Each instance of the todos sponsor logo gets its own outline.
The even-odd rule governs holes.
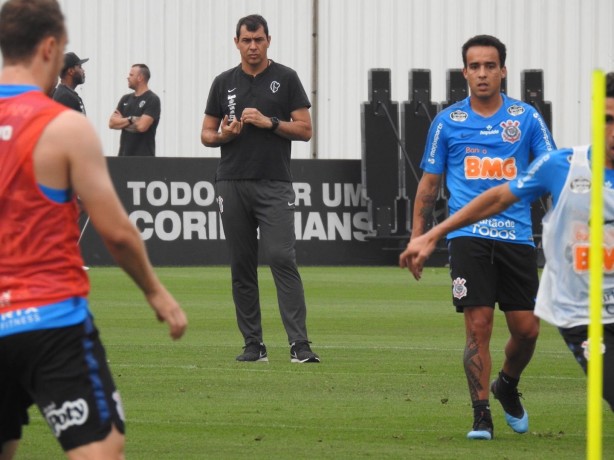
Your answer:
[[[515,223],[511,220],[486,219],[472,225],[471,228],[473,233],[480,236],[512,241],[516,240],[515,227]]]

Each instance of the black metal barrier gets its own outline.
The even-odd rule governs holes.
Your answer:
[[[398,232],[407,233],[402,218],[400,222],[398,208],[403,206],[404,197],[400,193],[399,142],[398,116],[399,112],[398,103],[390,101],[390,94],[391,82],[389,69],[371,69],[369,73],[369,88],[370,100],[362,104],[361,109],[362,137],[363,155],[361,156],[363,193],[368,190],[368,196],[364,195],[368,209],[369,221],[369,229],[372,236],[383,237],[387,238]]]
[[[552,130],[552,107],[551,102],[544,101],[543,88],[543,74],[542,70],[536,69],[524,70],[521,74],[521,88],[522,100],[530,104],[538,110],[543,117],[544,121],[550,130]],[[543,196],[532,203],[531,210],[532,226],[535,242],[539,250],[538,254],[543,260],[542,245],[542,220],[547,210],[547,206],[548,196]]]
[[[141,232],[154,265],[219,265],[228,263],[226,243],[215,197],[214,177],[218,159],[178,158],[110,157],[108,164],[115,187],[126,210]],[[397,265],[399,251],[386,251],[382,241],[368,240],[369,228],[366,205],[361,189],[361,160],[292,160],[291,164],[296,194],[295,228],[297,239],[297,261],[302,265]],[[113,261],[94,229],[89,224],[82,235],[81,246],[86,265],[114,265]],[[261,262],[266,263],[266,254],[261,253]]]
[[[408,197],[410,202],[410,216],[412,216],[417,187],[422,173],[420,165],[425,147],[428,131],[432,121],[440,109],[439,104],[431,102],[431,83],[430,70],[422,69],[415,69],[409,72],[408,86],[409,90],[409,100],[402,104],[401,118],[402,122],[402,138],[404,147],[405,159],[404,163],[405,193]],[[433,215],[435,220],[444,219],[447,213],[447,202],[440,192],[440,199],[437,200]],[[410,228],[411,218],[408,223],[408,231]],[[442,192],[445,181],[442,181]]]

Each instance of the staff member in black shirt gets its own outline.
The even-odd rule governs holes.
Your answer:
[[[294,222],[295,199],[290,168],[291,140],[309,141],[313,132],[309,110],[311,105],[296,72],[267,58],[267,51],[271,41],[266,20],[260,15],[250,15],[239,20],[236,30],[235,44],[241,55],[241,64],[221,74],[213,81],[207,102],[200,140],[207,147],[221,147],[221,157],[216,174],[216,194],[225,234],[230,251],[233,295],[238,325],[245,341],[244,352],[235,359],[239,361],[268,361],[267,351],[263,340],[257,271],[258,265],[258,246],[260,241],[266,251],[277,290],[279,308],[290,346],[291,362],[320,362],[319,357],[310,348],[306,326],[306,308],[303,287],[296,263]]]
[[[82,66],[90,58],[81,59],[73,52],[69,52],[64,55],[64,65],[60,73],[60,83],[55,89],[52,96],[54,100],[76,111],[86,114],[85,108],[82,99],[75,90],[77,86],[85,82],[85,72]]]
[[[128,78],[128,86],[135,92],[124,95],[120,100],[115,111],[111,116],[109,122],[109,128],[121,130],[120,145],[118,156],[155,156],[155,137],[158,124],[160,119],[161,107],[160,99],[154,92],[149,89],[148,84],[151,74],[147,64],[136,64],[131,67]]]

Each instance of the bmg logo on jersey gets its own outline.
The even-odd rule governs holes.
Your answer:
[[[589,239],[590,233],[590,229],[587,222],[572,222],[573,233],[572,231],[571,251],[573,268],[575,273],[582,274],[588,273],[590,267],[589,263],[590,245]],[[614,273],[614,228],[610,225],[604,225],[603,248],[602,263],[603,271],[606,275]]]
[[[517,169],[515,158],[499,158],[481,157],[470,155],[464,158],[464,167],[466,179],[502,179],[511,180],[517,177]]]
[[[54,403],[44,409],[44,415],[47,422],[56,437],[60,436],[61,432],[72,426],[83,425],[87,420],[89,413],[89,407],[87,403],[84,399],[81,398],[74,401],[65,401],[60,408],[56,408]]]

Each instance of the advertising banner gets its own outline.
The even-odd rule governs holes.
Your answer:
[[[222,265],[228,263],[227,249],[215,194],[215,173],[218,159],[178,158],[110,157],[108,163],[115,187],[130,218],[139,229],[147,247],[152,261],[156,265]],[[297,241],[297,260],[300,265],[396,265],[399,252],[408,238],[378,240],[369,238],[367,207],[361,192],[361,160],[292,160],[292,169],[296,199],[295,229]],[[87,265],[113,265],[113,261],[94,229],[89,224],[85,229],[81,242],[82,251]],[[266,264],[266,254],[261,247],[260,261]]]

